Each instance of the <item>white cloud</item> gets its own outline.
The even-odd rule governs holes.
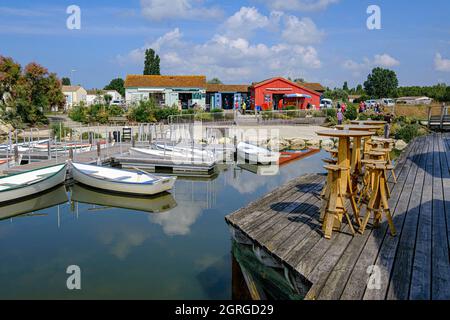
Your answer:
[[[391,56],[387,54],[383,54],[379,55],[375,55],[374,61],[373,64],[377,66],[388,67],[392,67],[397,66],[401,63],[400,62]]]
[[[450,72],[450,59],[444,59],[440,53],[437,53],[435,57],[435,70],[437,71],[446,72]]]
[[[319,43],[322,39],[325,33],[319,30],[318,30],[314,22],[309,18],[304,18],[300,19],[295,16],[288,16],[285,22],[285,28],[282,33],[283,39],[290,43],[303,44],[308,44]]]
[[[339,2],[339,0],[273,0],[269,2],[269,7],[276,10],[295,11],[318,11],[326,9],[329,5],[334,4]]]
[[[258,9],[254,7],[241,7],[241,9],[233,15],[227,19],[224,25],[227,34],[237,36],[250,36],[251,32],[258,29],[267,27],[270,21],[268,17],[259,13]]]
[[[166,19],[200,19],[217,18],[222,15],[222,11],[216,7],[205,7],[198,4],[202,1],[182,0],[141,0],[141,7],[143,16],[154,21],[160,21]],[[197,5],[193,4],[197,2]]]
[[[316,69],[321,67],[321,62],[317,51],[314,47],[282,43],[271,46],[261,43],[252,44],[245,38],[233,38],[227,35],[216,35],[210,40],[202,44],[194,44],[183,40],[182,35],[179,29],[174,29],[156,40],[155,42],[147,44],[141,48],[133,50],[127,54],[118,56],[117,60],[122,64],[130,64],[142,65],[146,48],[155,48],[161,58],[162,74],[203,74],[210,78],[218,77],[223,81],[241,83],[249,82],[273,76],[288,76],[305,73],[305,69]]]
[[[357,62],[353,60],[347,60],[342,64],[343,68],[352,72],[353,76],[358,77],[364,72],[368,72],[371,68],[376,67],[380,67],[391,68],[399,65],[400,63],[398,60],[387,54],[377,54],[372,59],[364,58],[362,62]]]

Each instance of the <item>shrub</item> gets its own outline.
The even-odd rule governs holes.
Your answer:
[[[417,124],[406,124],[399,129],[396,135],[396,139],[401,139],[406,142],[408,143],[416,137],[420,136],[420,130],[419,132],[420,126]]]
[[[154,118],[158,121],[167,120],[169,116],[176,115],[180,114],[179,113],[178,108],[174,108],[170,107],[171,108],[166,107],[160,108],[158,107],[153,110],[154,114]]]
[[[361,113],[360,115],[359,113],[358,120],[365,121],[369,119],[369,116],[367,114],[363,113]]]
[[[87,111],[85,107],[83,106],[74,106],[70,111],[69,113],[69,117],[72,121],[85,123],[89,122],[87,120]]]
[[[65,126],[65,125],[58,123],[53,123],[51,127],[53,132],[56,139],[60,139],[58,138],[60,137],[64,138],[74,131],[68,127]]]
[[[349,105],[346,110],[344,115],[346,119],[352,120],[356,120],[358,117],[358,111],[355,105]]]

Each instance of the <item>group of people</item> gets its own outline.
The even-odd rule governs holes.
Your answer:
[[[366,102],[362,101],[361,101],[359,105],[359,113],[363,113],[368,110],[372,110],[377,114],[382,112],[382,106],[378,103],[373,104],[369,105]]]

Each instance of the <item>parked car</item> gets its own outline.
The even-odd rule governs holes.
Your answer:
[[[124,101],[120,100],[115,100],[111,101],[110,105],[121,106],[123,106],[125,104]]]
[[[387,98],[382,98],[384,99],[380,99],[379,102],[382,106],[390,107],[394,107],[396,103],[395,102],[393,99]]]
[[[365,102],[368,107],[372,107],[376,106],[377,102],[376,100],[366,100]]]
[[[333,101],[330,99],[322,99],[320,104],[320,108],[323,109],[328,109],[333,108]]]

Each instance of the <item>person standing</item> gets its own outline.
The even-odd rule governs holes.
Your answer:
[[[343,119],[343,115],[342,110],[343,109],[339,108],[337,114],[338,125],[342,125]]]
[[[384,119],[385,123],[386,122],[384,126],[384,137],[385,139],[389,139],[390,137],[390,126],[392,119],[392,115],[388,113],[389,114],[385,114]]]

